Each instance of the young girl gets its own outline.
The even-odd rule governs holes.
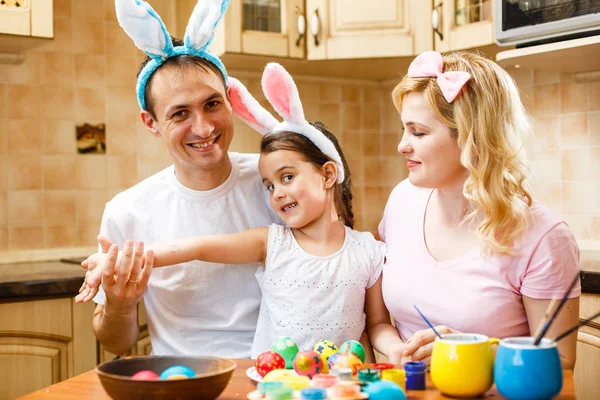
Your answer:
[[[350,172],[336,138],[321,123],[309,124],[305,119],[297,89],[291,76],[278,64],[270,63],[263,74],[262,83],[266,97],[284,120],[281,124],[253,98],[242,84],[230,77],[229,92],[234,113],[265,136],[262,141],[259,168],[265,188],[270,192],[270,204],[287,226],[273,225],[225,235],[197,237],[152,246],[146,250],[154,253],[154,268],[195,260],[233,264],[261,262],[264,267],[255,273],[263,294],[256,332],[251,352],[253,358],[270,349],[279,336],[291,336],[300,349],[311,349],[320,339],[327,339],[339,345],[348,340],[359,340],[365,328],[365,308],[381,298],[380,280],[386,245],[375,240],[371,233],[354,231]],[[85,287],[76,301],[88,301],[96,294],[102,275],[102,268],[98,268],[110,254],[96,253],[83,262],[88,268]]]

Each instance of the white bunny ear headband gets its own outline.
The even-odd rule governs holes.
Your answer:
[[[230,0],[199,0],[192,13],[185,33],[183,46],[173,47],[170,35],[160,17],[149,4],[142,0],[115,0],[117,18],[120,25],[142,51],[152,58],[144,67],[138,77],[136,90],[139,106],[146,111],[144,95],[146,84],[153,73],[169,58],[180,55],[193,55],[206,60],[215,65],[221,72],[227,83],[227,71],[219,58],[206,50],[213,38],[215,28],[229,5]]]
[[[279,63],[268,63],[262,77],[262,86],[264,94],[277,113],[284,119],[280,122],[264,108],[260,104],[248,91],[244,85],[235,78],[229,77],[228,86],[230,99],[234,113],[248,125],[263,135],[285,132],[293,132],[305,136],[327,156],[333,160],[337,167],[337,183],[344,182],[345,171],[340,155],[334,145],[321,131],[309,124],[305,117],[297,88],[292,77]]]

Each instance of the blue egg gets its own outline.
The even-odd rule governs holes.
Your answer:
[[[160,375],[160,380],[167,380],[170,376],[177,375],[183,375],[187,377],[188,378],[192,378],[196,376],[196,373],[190,368],[186,366],[182,366],[178,365],[176,366],[172,366],[164,370]]]
[[[383,381],[377,381],[369,384],[363,391],[369,395],[369,400],[406,400],[406,396],[404,392],[400,386],[394,382],[381,380]]]

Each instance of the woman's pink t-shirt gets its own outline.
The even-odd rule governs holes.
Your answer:
[[[445,261],[436,261],[430,254],[425,244],[423,224],[427,204],[433,190],[415,187],[408,179],[399,184],[390,195],[379,229],[380,236],[387,245],[388,251],[383,272],[382,290],[386,306],[393,316],[402,339],[406,340],[418,330],[426,329],[427,325],[412,306],[417,306],[434,325],[444,325],[462,332],[477,333],[499,338],[531,335],[521,296],[539,299],[561,298],[579,270],[579,249],[569,228],[556,214],[539,202],[534,201],[530,209],[531,222],[528,230],[518,245],[514,245],[520,256],[492,255],[485,257],[477,247],[457,258]],[[578,297],[582,290],[578,283],[569,296]]]

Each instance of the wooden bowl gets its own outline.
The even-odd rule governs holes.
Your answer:
[[[105,390],[114,400],[127,400],[146,399],[150,400],[169,399],[179,399],[183,400],[192,399],[212,400],[217,398],[226,387],[236,366],[235,362],[227,359],[212,357],[147,356],[141,357],[129,357],[107,362],[97,367],[96,371]],[[164,380],[148,381],[132,380],[131,376],[140,370],[150,370],[160,375],[165,369],[175,365],[181,365],[189,367],[196,372],[196,377],[180,380]]]

